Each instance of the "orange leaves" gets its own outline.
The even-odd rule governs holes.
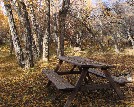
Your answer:
[[[5,5],[6,5],[10,4],[10,0],[3,0],[4,4]]]
[[[0,10],[0,25],[1,23],[0,28],[4,28],[2,27],[6,28],[8,25],[7,21],[8,23],[7,18],[7,16],[6,18],[2,12],[2,10]]]

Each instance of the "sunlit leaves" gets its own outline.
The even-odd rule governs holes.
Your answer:
[[[130,18],[130,21],[128,20],[130,15],[133,16],[130,12],[124,14],[125,11],[132,11],[128,7],[128,5],[124,5],[120,3],[121,5],[117,8],[116,7],[110,8],[104,7],[104,13],[103,14],[99,7],[95,7],[90,10],[91,0],[86,0],[86,4],[83,3],[84,0],[72,0],[76,2],[71,2],[70,8],[69,12],[73,14],[77,18],[67,15],[66,24],[66,40],[65,47],[66,45],[65,51],[66,55],[72,55],[89,57],[90,58],[98,61],[107,63],[112,64],[117,66],[117,69],[112,70],[112,73],[114,74],[124,73],[130,71],[134,71],[133,56],[134,55],[133,50],[126,49],[124,53],[118,54],[113,54],[114,50],[113,45],[114,47],[114,40],[112,36],[116,34],[121,34],[116,36],[120,39],[127,40],[126,33],[125,29],[128,27],[132,27],[132,18]],[[40,70],[43,68],[54,69],[57,63],[56,53],[55,51],[57,47],[53,43],[53,36],[51,39],[52,46],[51,53],[53,59],[50,60],[50,63],[41,61],[37,63],[36,67],[28,70],[21,69],[17,64],[14,55],[9,57],[9,48],[4,46],[5,47],[0,48],[0,97],[2,100],[2,106],[28,106],[26,107],[33,106],[40,106],[38,107],[47,106],[56,106],[62,107],[66,101],[67,95],[63,93],[56,101],[55,96],[55,90],[50,87],[48,88],[45,87],[47,80]],[[115,106],[115,104],[118,106],[134,105],[129,101],[125,100],[123,104],[116,103],[111,101],[107,101],[109,98],[111,91],[109,90],[104,92],[102,91],[97,91],[90,93],[86,93],[81,98],[82,94],[80,93],[74,102],[74,106]],[[39,29],[40,35],[44,35],[44,33],[46,26],[45,12],[46,8],[45,0],[26,0],[26,5],[28,1],[30,5],[33,3],[33,7],[35,10],[35,15],[37,18],[37,22],[41,30]],[[54,36],[53,23],[55,23],[54,15],[55,13],[57,18],[59,8],[61,5],[62,0],[51,0],[51,32]],[[0,13],[0,33],[3,33],[0,37],[4,38],[7,33],[8,29],[8,25],[6,17]],[[68,48],[68,46],[73,47],[76,42],[76,35],[81,35],[81,42],[80,46],[83,50],[82,51],[76,50],[72,50],[75,48]],[[18,20],[17,26],[20,26],[19,30],[19,35],[23,36],[24,30]],[[130,90],[125,92],[126,97],[130,98],[132,93],[134,93]],[[106,51],[102,51],[100,45],[101,43]],[[105,9],[110,11],[113,14],[109,15]],[[63,69],[69,68],[71,66],[64,66]],[[8,4],[10,0],[5,0],[5,3]],[[97,29],[99,31],[93,36],[94,33],[90,32],[96,32]],[[126,21],[130,23],[122,24]],[[86,28],[90,28],[88,33]],[[19,6],[16,1],[16,6]],[[27,10],[30,8],[27,5]],[[17,16],[15,12],[13,14]],[[106,54],[107,51],[110,54]],[[123,87],[124,90],[127,87]],[[121,42],[117,44],[124,43]],[[121,46],[122,51],[123,47]],[[62,96],[65,95],[65,98]],[[15,19],[19,19],[18,17]],[[113,95],[116,96],[116,94]]]
[[[4,4],[6,5],[10,4],[10,0],[3,0]]]
[[[52,58],[50,63],[39,62],[39,63],[34,69],[30,70],[25,70],[22,72],[17,72],[17,66],[13,67],[14,65],[11,65],[9,69],[4,71],[0,71],[1,72],[5,73],[6,77],[5,75],[3,79],[1,73],[0,74],[0,91],[1,105],[4,106],[37,106],[41,107],[46,106],[51,107],[55,106],[60,107],[64,106],[65,103],[69,94],[60,92],[56,93],[57,90],[52,86],[46,88],[47,81],[48,81],[44,74],[42,74],[41,69],[45,67],[46,68],[52,69],[56,67],[57,62],[56,58]],[[77,94],[76,98],[73,102],[72,105],[80,106],[115,106],[116,103],[116,106],[129,106],[133,105],[133,92],[131,88],[123,87],[122,88],[126,98],[123,102],[116,102],[114,101],[118,101],[116,93],[113,93],[113,90],[101,90],[89,92],[81,92]],[[134,70],[134,66],[132,64],[134,60],[133,56],[129,56],[120,54],[121,55],[114,54],[108,53],[110,54],[99,53],[95,53],[89,56],[88,57],[89,53],[80,54],[82,55],[86,54],[86,57],[102,62],[106,62],[110,64],[113,64],[117,66],[118,70],[116,69],[111,70],[111,73],[124,73],[128,71],[129,70],[133,71]],[[7,58],[4,58],[0,57],[0,64],[4,64],[6,62],[10,62],[12,64],[14,63],[14,58],[13,56],[10,60],[5,56]],[[69,75],[70,80],[75,83],[75,81],[73,81],[79,77],[75,76],[77,77],[72,76]],[[64,64],[66,65],[61,68],[65,70],[71,68],[71,66],[67,64]],[[93,76],[94,80],[99,82],[104,80],[97,77]],[[12,72],[13,72],[17,75],[9,74],[8,73],[12,68]],[[6,61],[1,63],[1,60],[5,60]],[[72,50],[69,51],[72,52]],[[78,51],[77,54],[78,56]]]

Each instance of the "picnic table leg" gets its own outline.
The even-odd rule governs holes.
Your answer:
[[[82,82],[86,76],[88,71],[88,69],[80,69],[82,70],[79,80],[77,82],[74,90],[68,98],[65,105],[63,106],[65,107],[69,107],[75,96],[79,90],[80,86],[81,86]]]
[[[89,82],[92,83],[93,83],[93,82],[88,72],[86,76],[84,79],[85,83],[88,84]],[[78,67],[80,71],[82,70],[80,69],[82,68]],[[87,78],[86,79],[86,77],[87,77]]]
[[[55,72],[57,72],[60,68],[60,67],[63,62],[62,60],[59,60],[59,62],[54,71]],[[47,87],[49,87],[50,86],[52,82],[49,80],[46,86]]]
[[[61,66],[61,65],[63,62],[64,61],[60,60],[54,71],[55,72],[57,72]]]
[[[112,87],[113,87],[117,94],[120,99],[123,99],[124,97],[122,92],[121,91],[120,87],[116,84],[111,76],[110,72],[106,69],[102,69],[107,79]]]

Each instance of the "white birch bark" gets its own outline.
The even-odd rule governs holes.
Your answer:
[[[15,54],[17,58],[18,62],[21,67],[24,67],[24,58],[22,50],[19,39],[18,34],[16,28],[16,27],[13,16],[10,2],[9,0],[5,1],[4,0],[4,4],[5,8],[8,18],[9,25],[11,34],[12,36],[12,40],[15,52]]]
[[[43,38],[43,60],[45,61],[49,61],[49,45],[50,31],[50,0],[46,0],[47,10],[46,15],[46,19],[47,23],[46,21],[47,25],[47,26],[45,34]]]

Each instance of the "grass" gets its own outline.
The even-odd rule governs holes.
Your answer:
[[[61,92],[56,93],[56,90],[54,86],[49,87],[47,88],[45,87],[48,80],[47,79],[44,74],[43,75],[41,69],[46,68],[53,69],[56,65],[57,62],[56,57],[52,57],[49,63],[44,62],[40,61],[36,64],[34,68],[28,70],[22,69],[17,65],[14,55],[10,56],[9,54],[8,47],[4,46],[0,47],[0,107],[61,107],[65,104],[67,97],[70,93],[64,94]],[[134,85],[133,83],[121,88],[125,96],[125,100],[119,101],[117,96],[112,89],[108,90],[100,90],[96,91],[82,92],[78,93],[73,102],[71,106],[74,107],[102,107],[100,106],[107,107],[134,107],[134,91],[133,87]],[[90,54],[86,52],[75,52],[71,50],[70,51],[72,52],[66,52],[67,55],[77,55],[87,57],[91,59],[92,59],[103,62],[116,65],[117,67],[118,68],[112,70],[112,73],[115,74],[124,73],[130,71],[134,72],[134,56],[132,55],[124,54],[104,53],[94,53]],[[77,76],[72,76],[70,77],[69,77],[71,82],[74,83],[74,80],[78,78]],[[70,68],[70,65],[65,65],[67,66],[62,66],[63,69],[67,69]],[[97,78],[93,76],[92,76],[95,81]]]

